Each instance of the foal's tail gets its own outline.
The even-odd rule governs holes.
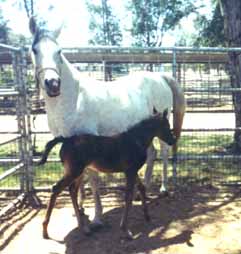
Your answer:
[[[48,142],[45,146],[45,150],[43,152],[41,160],[37,162],[37,165],[41,165],[45,164],[45,163],[47,160],[48,156],[50,152],[53,148],[53,147],[59,143],[63,143],[65,140],[65,138],[61,136],[60,137],[56,137],[52,140]]]

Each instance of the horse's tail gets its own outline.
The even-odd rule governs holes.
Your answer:
[[[63,143],[65,140],[65,138],[61,136],[60,137],[56,137],[50,141],[45,145],[45,150],[44,150],[40,161],[37,162],[37,165],[43,165],[47,160],[48,156],[50,152],[53,148],[53,147],[59,143]]]
[[[182,128],[183,122],[186,106],[186,101],[184,95],[184,93],[182,89],[178,84],[173,78],[167,76],[163,76],[163,77],[171,89],[172,90],[173,98],[173,132],[177,139],[180,137]]]

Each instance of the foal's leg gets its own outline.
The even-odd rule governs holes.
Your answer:
[[[90,232],[90,230],[88,226],[88,221],[87,217],[84,213],[84,210],[81,206],[81,209],[79,209],[78,200],[77,195],[78,197],[78,192],[80,185],[82,181],[83,174],[70,185],[69,190],[72,202],[76,216],[78,223],[78,225],[79,229],[83,229],[83,230],[85,234],[89,234]]]
[[[164,142],[160,140],[160,145],[162,152],[163,166],[162,183],[160,190],[163,193],[167,193],[167,189],[168,175],[167,173],[168,163],[169,146]]]
[[[47,239],[49,238],[48,231],[47,229],[51,214],[55,204],[57,197],[64,188],[70,185],[74,178],[73,176],[67,175],[69,176],[65,176],[54,185],[52,189],[52,192],[49,203],[48,203],[46,215],[42,225],[43,225],[43,236],[46,240]]]
[[[131,208],[132,204],[134,188],[137,174],[130,171],[132,173],[126,173],[126,180],[127,182],[125,196],[125,206],[121,221],[120,226],[121,229],[124,234],[123,237],[129,239],[133,239],[132,233],[129,231],[127,227],[128,221],[127,222],[129,210]]]
[[[85,193],[84,184],[84,178],[83,173],[81,177],[82,177],[82,178],[80,182],[79,192],[80,196],[80,200],[79,204],[81,210],[83,207],[84,202],[86,197]]]
[[[143,209],[144,215],[146,221],[150,221],[150,218],[147,205],[146,202],[146,192],[145,187],[141,181],[138,175],[137,176],[136,180],[137,182],[137,187],[140,193],[140,195],[142,202]]]
[[[94,198],[95,206],[95,214],[94,218],[91,223],[91,228],[94,229],[103,226],[102,217],[102,213],[103,211],[100,197],[99,186],[99,178],[97,173],[91,170],[88,170],[88,173],[91,187]]]
[[[147,158],[146,163],[147,165],[145,173],[144,182],[146,188],[148,189],[150,186],[152,174],[153,171],[154,161],[156,158],[156,153],[157,155],[156,149],[155,149],[153,144],[151,144],[148,149],[147,152]]]

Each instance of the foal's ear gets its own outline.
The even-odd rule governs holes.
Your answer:
[[[34,35],[36,34],[38,29],[36,20],[36,16],[31,16],[30,20],[29,21],[29,29],[33,36]]]
[[[166,119],[167,119],[168,115],[168,109],[165,109],[163,113],[163,118]]]

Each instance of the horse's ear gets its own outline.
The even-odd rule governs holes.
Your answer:
[[[36,16],[31,16],[31,17],[29,21],[29,29],[33,36],[34,35],[37,33],[38,28],[37,27]]]
[[[168,115],[168,109],[165,109],[163,113],[163,118],[167,119]]]

